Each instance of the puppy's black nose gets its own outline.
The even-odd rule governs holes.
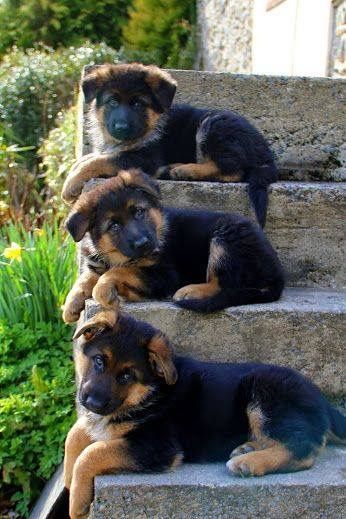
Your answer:
[[[90,394],[85,397],[83,404],[86,408],[96,413],[101,413],[105,408],[109,402],[109,400],[105,398],[100,395],[94,394]]]
[[[133,242],[133,248],[137,251],[144,251],[148,249],[150,245],[150,241],[149,240],[147,237],[144,236],[138,239]]]

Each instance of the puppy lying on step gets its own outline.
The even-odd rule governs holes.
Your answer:
[[[73,519],[86,517],[93,497],[93,480],[96,475],[123,472],[165,471],[175,469],[182,461],[191,462],[227,461],[228,470],[235,476],[262,476],[269,473],[304,470],[311,467],[329,435],[346,439],[346,419],[328,404],[316,386],[292,369],[253,363],[234,364],[203,362],[179,356],[174,357],[166,337],[147,323],[137,321],[123,313],[117,320],[115,311],[103,311],[80,326],[75,335],[78,340],[75,350],[79,418],[67,436],[64,467],[65,486],[70,490],[70,514]]]
[[[75,284],[67,298],[63,315],[65,322],[74,322],[78,319],[87,299],[92,296],[103,308],[112,308],[119,295],[129,301],[139,301],[149,298],[161,299],[173,296],[174,301],[181,307],[203,312],[211,312],[230,306],[275,301],[280,297],[284,284],[282,268],[276,253],[260,228],[245,217],[235,214],[161,207],[158,183],[138,170],[121,171],[118,176],[106,180],[81,195],[67,221],[67,228],[76,242],[82,241],[81,251],[85,258],[86,268]]]
[[[89,130],[95,153],[82,157],[73,167],[64,184],[62,195],[66,202],[73,202],[81,192],[84,184],[92,178],[114,176],[122,169],[140,168],[146,171],[149,175],[172,180],[202,180],[228,182],[248,182],[249,196],[261,227],[265,224],[268,199],[267,190],[270,183],[275,182],[278,175],[273,155],[263,135],[243,117],[227,110],[203,109],[186,105],[172,104],[176,89],[176,82],[168,73],[154,66],[145,66],[138,63],[113,65],[107,64],[93,67],[84,77],[81,84],[86,101],[89,105]]]

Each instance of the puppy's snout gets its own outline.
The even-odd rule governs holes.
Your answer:
[[[83,399],[82,402],[85,407],[90,410],[96,413],[101,414],[107,407],[109,403],[109,399],[104,395],[94,392],[96,393],[93,393],[85,394]]]
[[[133,247],[135,251],[139,252],[148,250],[150,247],[150,241],[147,237],[143,236],[143,237],[133,241]]]

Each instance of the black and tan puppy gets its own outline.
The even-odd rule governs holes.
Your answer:
[[[135,64],[103,65],[93,68],[81,81],[86,102],[90,104],[89,119],[94,150],[100,153],[88,155],[76,163],[65,183],[62,195],[65,201],[70,202],[75,200],[81,192],[85,182],[91,178],[117,175],[117,171],[132,168],[140,168],[150,175],[166,179],[199,180],[230,182],[248,182],[249,195],[261,227],[265,224],[267,205],[267,189],[269,184],[277,180],[277,171],[272,153],[263,135],[243,117],[229,111],[194,108],[188,105],[171,105],[177,85],[170,75],[156,67]]]
[[[269,473],[304,470],[311,467],[328,437],[346,439],[346,418],[328,404],[316,386],[295,371],[282,367],[252,363],[233,364],[204,362],[173,355],[166,337],[147,323],[137,321],[123,313],[116,321],[116,312],[106,311],[97,315],[78,329],[75,336],[80,338],[74,350],[77,376],[79,419],[69,433],[66,441],[64,471],[66,487],[70,489],[70,514],[73,519],[86,517],[93,494],[93,479],[96,475],[129,471],[140,472],[172,470],[183,461],[196,462],[228,461],[227,466],[231,474],[245,476],[262,476]]]
[[[64,321],[71,322],[77,320],[87,298],[92,297],[105,308],[111,308],[119,295],[130,301],[138,301],[150,298],[160,299],[172,296],[178,305],[201,312],[210,312],[237,305],[275,301],[280,297],[284,285],[282,269],[276,253],[259,227],[242,215],[161,207],[158,183],[138,170],[128,170],[102,182],[81,195],[67,221],[67,228],[76,242],[83,239],[81,249],[86,261],[86,268],[68,296],[64,310]]]

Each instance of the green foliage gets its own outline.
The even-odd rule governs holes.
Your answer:
[[[119,61],[119,53],[103,44],[93,45],[87,45],[77,48],[72,47],[55,51],[51,48],[31,49],[24,51],[14,48],[4,58],[0,66],[0,117],[6,128],[10,128],[17,141],[24,145],[37,146],[54,126],[56,118],[60,112],[74,101],[78,83],[83,66],[89,64]]]
[[[130,57],[136,57],[137,53],[144,54],[146,62],[151,61],[161,66],[176,68],[191,68],[193,64],[195,51],[195,0],[189,0],[147,0],[134,0],[132,6],[129,10],[129,20],[123,29],[126,53]]]
[[[37,322],[35,329],[23,323],[10,324],[5,321],[0,321],[0,356],[1,360],[0,375],[0,465],[2,472],[0,487],[0,496],[11,493],[11,499],[16,505],[16,510],[22,518],[28,515],[29,508],[37,497],[45,481],[51,477],[58,464],[62,461],[64,440],[75,419],[74,412],[74,400],[73,363],[71,359],[71,329],[61,322]]]
[[[49,191],[50,200],[59,214],[64,214],[66,207],[62,202],[60,195],[63,183],[75,160],[76,154],[75,150],[77,130],[76,107],[73,106],[68,109],[63,111],[58,117],[56,122],[57,126],[49,132],[49,134],[39,149],[38,154],[41,159],[40,168],[43,172],[47,187]]]
[[[16,45],[22,48],[32,47],[37,41],[56,48],[60,46],[79,45],[87,39],[93,42],[103,41],[114,48],[119,48],[121,43],[121,29],[127,18],[127,10],[132,0],[47,0],[3,0],[0,4],[0,24],[2,28],[0,40],[0,55],[4,53],[11,45]]]
[[[42,229],[26,233],[22,226],[10,224],[3,227],[0,237],[0,320],[5,320],[10,324],[21,322],[32,327],[41,322],[61,322],[61,307],[76,275],[75,249],[74,242],[56,226],[44,225]]]
[[[58,227],[46,225],[41,229],[27,233],[22,226],[10,224],[3,227],[0,234],[0,416],[0,465],[3,477],[0,486],[0,495],[10,494],[20,516],[27,516],[29,507],[33,503],[46,480],[50,478],[56,467],[62,461],[64,439],[74,420],[74,393],[71,330],[61,320],[61,307],[76,275],[75,246]]]

